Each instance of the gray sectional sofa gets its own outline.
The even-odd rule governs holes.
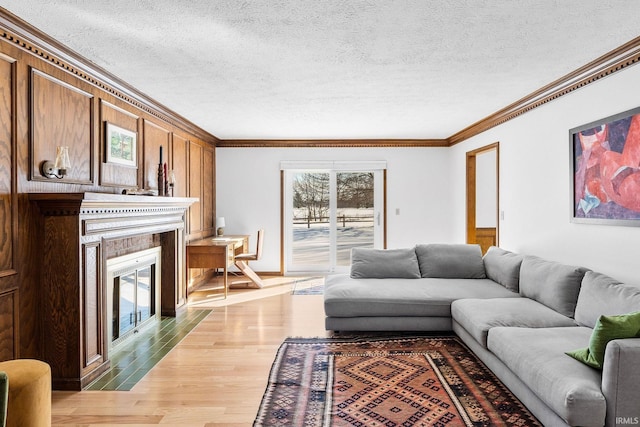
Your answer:
[[[346,331],[453,331],[514,393],[545,426],[617,426],[640,425],[640,337],[608,340],[601,365],[594,368],[567,354],[581,354],[595,346],[593,338],[603,330],[602,316],[630,314],[632,320],[640,310],[640,287],[624,284],[603,274],[527,255],[516,254],[492,246],[484,257],[477,245],[428,244],[406,249],[385,250],[353,249],[351,274],[331,275],[326,278],[324,300],[327,330]]]

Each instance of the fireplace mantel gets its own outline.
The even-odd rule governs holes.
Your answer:
[[[167,197],[111,194],[106,193],[85,192],[81,193],[30,193],[29,199],[37,203],[43,214],[51,216],[58,215],[77,215],[82,212],[91,213],[108,212],[112,210],[121,211],[133,210],[146,211],[158,210],[185,209],[200,199],[197,198]]]
[[[107,341],[105,268],[107,259],[113,256],[114,247],[125,252],[134,245],[160,246],[162,253],[161,290],[161,310],[163,315],[175,316],[178,309],[186,302],[185,226],[188,207],[199,199],[193,198],[123,195],[86,192],[82,193],[31,193],[29,199],[35,208],[34,213],[42,218],[42,255],[40,304],[43,359],[51,365],[54,389],[81,390],[110,367]]]

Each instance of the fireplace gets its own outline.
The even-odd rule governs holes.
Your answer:
[[[186,211],[197,199],[191,198],[135,196],[84,192],[86,193],[33,193],[28,196],[33,203],[34,223],[42,227],[37,232],[41,238],[36,255],[42,257],[42,267],[36,272],[40,285],[38,299],[42,359],[51,365],[53,388],[59,390],[81,390],[110,368],[109,351],[133,337],[136,331],[158,321],[159,316],[174,316],[186,302],[185,231]]]
[[[161,269],[161,248],[157,247],[110,259],[106,261],[107,308],[107,335],[109,342],[107,350],[111,351],[120,344],[130,340],[140,329],[153,324],[158,321],[161,313],[160,301],[161,277],[159,273]]]

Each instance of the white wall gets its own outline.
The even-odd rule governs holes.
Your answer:
[[[452,242],[453,231],[450,157],[452,151],[447,148],[219,148],[216,152],[217,216],[224,216],[226,221],[225,234],[250,234],[254,236],[260,227],[265,228],[264,252],[262,260],[252,264],[257,271],[280,271],[280,236],[281,197],[280,184],[280,161],[285,160],[387,160],[387,248],[407,247],[426,242]],[[251,246],[255,241],[255,237],[251,238]]]
[[[635,66],[558,99],[453,147],[453,167],[455,172],[452,185],[455,241],[464,238],[465,152],[499,141],[500,145],[500,209],[504,214],[504,219],[499,221],[500,244],[503,248],[585,267],[608,274],[620,280],[640,284],[638,269],[640,228],[570,223],[571,210],[569,129],[640,106],[636,88],[640,86],[640,67]]]

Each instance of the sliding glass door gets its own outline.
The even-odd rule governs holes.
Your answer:
[[[285,229],[285,272],[330,272],[349,271],[351,248],[358,247],[381,248],[383,244],[383,194],[383,168],[368,161],[367,164],[328,162],[325,169],[313,168],[305,168],[303,164],[286,164],[291,167],[284,169],[285,184],[284,207]]]

